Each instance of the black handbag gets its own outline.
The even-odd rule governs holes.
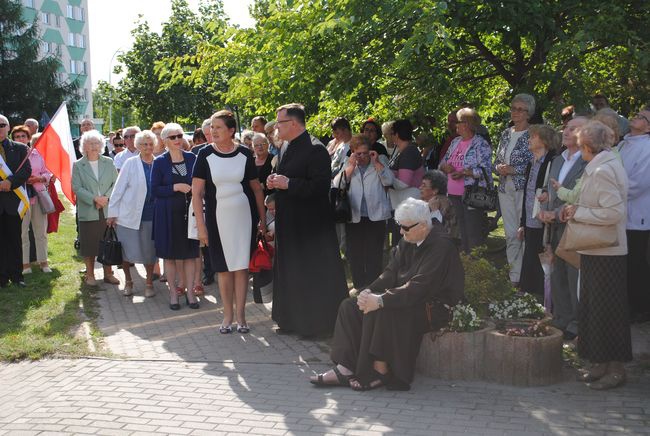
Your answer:
[[[480,178],[476,179],[473,185],[465,187],[465,191],[463,197],[463,202],[466,206],[486,211],[493,211],[497,210],[498,198],[498,191],[490,181],[484,168],[480,167],[483,176],[486,182],[486,187],[479,186]]]
[[[330,193],[330,200],[334,216],[335,223],[346,223],[352,220],[352,214],[350,202],[348,194],[348,187],[342,187],[342,181],[346,174],[342,173],[339,182],[338,187],[331,188]]]
[[[99,242],[99,247],[97,259],[98,262],[104,265],[121,265],[123,261],[121,244],[118,239],[114,227],[107,226],[105,230],[103,238]]]

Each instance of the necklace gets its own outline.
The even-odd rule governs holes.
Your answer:
[[[236,147],[236,145],[234,144],[232,144],[232,148],[228,151],[224,151],[219,145],[215,143],[214,146],[216,150],[223,154],[229,154],[235,151]]]

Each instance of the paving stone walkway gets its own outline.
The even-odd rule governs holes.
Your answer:
[[[199,311],[184,307],[178,312],[169,311],[164,284],[156,282],[157,296],[148,300],[142,297],[144,282],[138,277],[135,297],[123,297],[119,287],[106,285],[99,293],[101,312],[99,326],[105,334],[105,344],[114,357],[67,360],[49,360],[0,365],[0,434],[207,434],[255,434],[266,435],[300,434],[492,435],[583,435],[650,434],[650,377],[636,370],[625,387],[607,392],[595,392],[572,380],[558,385],[540,388],[519,388],[479,382],[449,382],[418,376],[410,392],[396,392],[381,390],[359,393],[343,388],[315,388],[306,381],[312,372],[325,370],[329,361],[327,341],[307,341],[274,333],[268,305],[248,304],[247,313],[251,334],[220,335],[218,329],[222,316],[215,286],[210,286]],[[647,331],[637,331],[636,341],[647,345]]]

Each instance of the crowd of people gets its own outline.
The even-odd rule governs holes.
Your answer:
[[[199,309],[205,286],[217,279],[224,312],[219,333],[250,333],[245,311],[249,282],[249,260],[259,237],[275,245],[272,317],[280,332],[310,338],[334,332],[331,357],[336,367],[311,379],[315,385],[344,385],[360,391],[384,386],[408,390],[422,333],[446,325],[450,313],[444,308],[462,301],[464,279],[459,255],[485,243],[492,222],[503,219],[509,277],[515,289],[544,297],[544,275],[538,254],[563,248],[571,229],[580,227],[589,236],[610,234],[615,242],[575,248],[579,261],[555,255],[551,277],[552,321],[569,341],[578,336],[578,354],[594,364],[583,380],[596,389],[616,387],[626,380],[623,363],[631,359],[630,323],[650,320],[649,262],[650,210],[650,106],[627,121],[610,108],[604,95],[593,98],[594,113],[580,114],[571,106],[563,110],[560,130],[537,121],[534,96],[518,93],[510,103],[510,122],[494,148],[477,109],[465,104],[448,114],[446,134],[434,143],[406,118],[382,124],[370,118],[355,132],[347,118],[333,119],[331,141],[322,141],[307,133],[305,109],[297,103],[278,107],[274,121],[253,117],[250,130],[239,133],[236,118],[228,111],[217,111],[187,140],[180,124],[157,122],[145,131],[134,125],[109,134],[109,148],[90,120],[82,121],[71,183],[77,199],[78,249],[86,264],[85,284],[97,287],[94,266],[100,240],[113,227],[123,247],[124,296],[133,295],[132,264],[144,264],[146,272],[145,298],[155,296],[153,281],[158,277],[167,282],[170,309]],[[44,273],[51,271],[47,258],[47,213],[37,205],[39,192],[52,192],[53,178],[36,149],[26,147],[35,132],[27,122],[10,130],[7,118],[0,116],[0,153],[2,168],[0,187],[0,238],[8,244],[0,255],[0,285],[24,284],[23,274],[31,273],[28,231],[33,230],[37,261]],[[467,193],[478,187],[499,192],[496,218],[467,201]],[[351,219],[335,224],[330,192],[332,188],[345,191]],[[121,285],[109,265],[104,267],[103,282]],[[19,210],[24,185],[31,206],[24,215]],[[348,262],[354,290],[348,292],[343,259]]]

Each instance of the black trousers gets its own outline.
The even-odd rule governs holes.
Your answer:
[[[17,215],[10,215],[0,211],[0,241],[2,241],[2,248],[0,248],[0,285],[4,285],[10,280],[15,283],[23,280],[22,271],[22,261],[21,218]]]
[[[632,315],[643,315],[650,314],[650,269],[648,255],[648,244],[650,236],[650,231],[630,230],[626,230],[628,247],[627,266],[628,281],[627,287],[629,307]]]
[[[346,223],[346,236],[347,256],[350,266],[354,287],[358,289],[361,289],[374,281],[382,273],[383,249],[383,244],[386,233],[386,221],[372,221],[366,217],[362,217],[359,223]]]

